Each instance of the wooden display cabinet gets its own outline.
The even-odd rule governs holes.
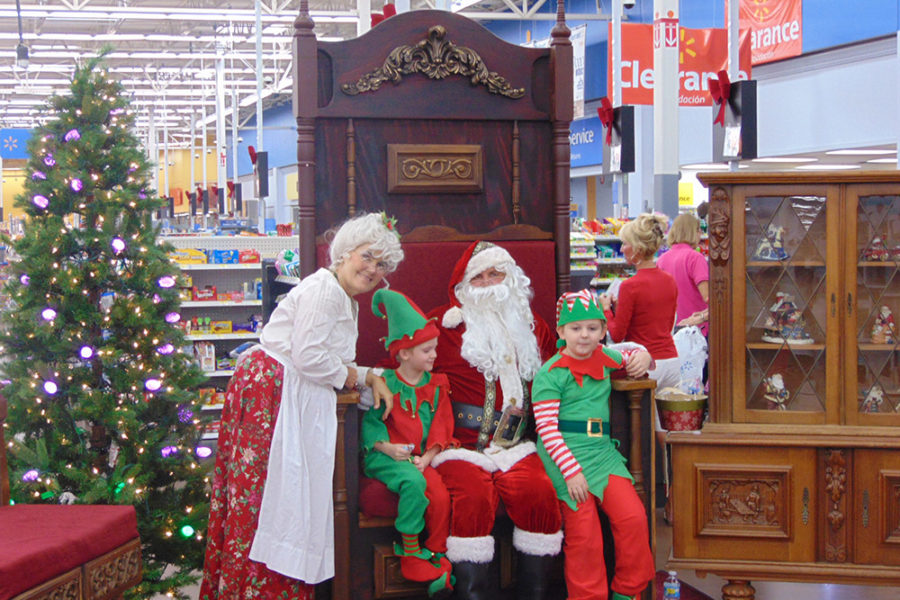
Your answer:
[[[724,600],[753,600],[752,579],[767,580],[900,585],[900,332],[894,322],[900,315],[900,174],[896,171],[863,172],[747,173],[702,174],[699,179],[709,188],[710,296],[710,418],[699,434],[672,432],[667,437],[672,449],[674,520],[673,547],[668,567],[714,573],[729,580],[722,590]]]

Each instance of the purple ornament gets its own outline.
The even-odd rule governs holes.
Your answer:
[[[126,246],[126,242],[122,238],[116,237],[111,240],[110,244],[115,253],[118,254],[125,250]]]
[[[35,469],[31,469],[23,473],[22,480],[26,482],[31,482],[36,481],[39,477],[39,471]]]
[[[56,162],[52,154],[48,154],[44,157],[43,161],[46,166],[51,167],[55,166]]]
[[[138,194],[139,199],[143,199],[142,200],[147,198],[146,194],[142,191]]]
[[[41,313],[42,318],[47,321],[51,321],[56,318],[58,312],[53,309],[48,307],[44,309]]]
[[[29,285],[30,281],[30,276],[27,274],[22,274],[19,279],[20,279],[20,283],[24,286],[25,286]]]
[[[165,315],[165,319],[167,323],[174,324],[180,322],[180,314],[176,312],[170,312]]]
[[[42,180],[46,180],[46,176],[43,172],[39,171],[34,171],[31,176],[33,181]]]
[[[158,391],[162,386],[162,382],[158,379],[152,378],[148,378],[150,379],[145,380],[145,389],[151,392]]]
[[[79,353],[82,359],[86,360],[92,358],[94,354],[94,351],[92,347],[85,345],[80,348]]]
[[[185,423],[189,423],[193,420],[194,414],[189,406],[183,406],[178,408],[178,417],[180,422]]]
[[[167,343],[157,347],[157,352],[162,355],[167,355],[173,353],[175,349],[173,344]]]
[[[33,196],[32,201],[34,205],[41,209],[46,209],[49,205],[49,199],[45,196],[37,194]]]
[[[162,288],[166,289],[174,287],[176,283],[175,277],[167,275],[162,277],[158,280],[158,285]]]
[[[204,446],[199,446],[195,448],[196,455],[201,459],[210,457],[212,454],[212,449],[208,447]]]
[[[72,129],[66,133],[64,137],[64,141],[67,142],[75,141],[79,140],[81,136],[77,129]]]
[[[161,449],[161,453],[162,457],[167,458],[176,454],[178,450],[176,446],[166,446]]]
[[[73,178],[70,183],[71,189],[75,192],[80,192],[83,188],[83,182],[77,178]]]
[[[152,302],[155,304],[161,303],[162,299],[158,294],[154,294],[152,297]]]
[[[48,380],[44,382],[43,387],[44,391],[49,395],[53,395],[57,393],[58,389],[58,385],[52,380]]]

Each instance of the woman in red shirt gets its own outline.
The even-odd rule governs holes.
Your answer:
[[[611,309],[612,301],[608,294],[602,294],[600,298],[608,323],[608,330],[613,342],[629,341],[643,345],[654,359],[655,365],[648,373],[649,377],[657,381],[657,389],[678,385],[680,378],[680,363],[672,335],[676,314],[678,292],[676,282],[672,276],[656,267],[654,256],[664,239],[667,220],[664,216],[644,213],[624,225],[619,234],[622,241],[622,252],[626,260],[636,268],[636,274],[621,283],[614,313]]]

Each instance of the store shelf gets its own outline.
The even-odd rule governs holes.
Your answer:
[[[625,258],[597,258],[597,265],[620,265],[628,264]]]
[[[185,336],[186,340],[197,341],[208,341],[231,340],[236,340],[241,339],[246,340],[259,339],[259,333],[230,333],[228,334],[190,334]]]
[[[184,308],[220,307],[261,306],[263,301],[256,299],[252,300],[237,301],[183,301],[180,305]]]
[[[206,432],[202,434],[201,435],[201,439],[204,440],[217,440],[219,436],[218,432]]]
[[[234,369],[230,369],[226,370],[205,371],[203,372],[209,377],[224,377],[226,376],[231,377],[234,373]]]
[[[183,271],[188,271],[233,270],[261,270],[261,263],[238,263],[234,264],[202,263],[198,263],[184,264],[175,262],[175,264]]]
[[[596,269],[592,267],[590,268],[576,268],[572,267],[574,268],[570,268],[570,274],[591,274],[596,272]]]
[[[224,406],[224,404],[219,403],[221,404],[211,404],[205,405],[201,407],[200,408],[201,411],[212,411],[221,410]]]
[[[618,236],[614,235],[594,235],[594,242],[619,242],[622,240]]]

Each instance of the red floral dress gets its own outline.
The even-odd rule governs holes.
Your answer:
[[[264,564],[250,560],[248,556],[256,530],[269,459],[270,445],[281,400],[284,366],[258,348],[237,368],[228,385],[222,416],[212,488],[208,537],[200,600],[233,600],[258,599],[314,600],[314,586],[270,570]]]

